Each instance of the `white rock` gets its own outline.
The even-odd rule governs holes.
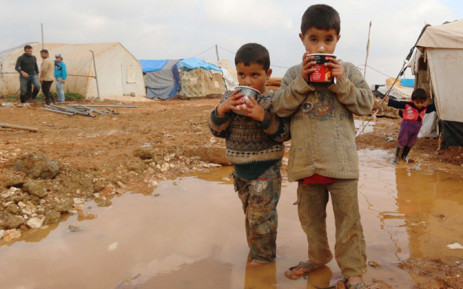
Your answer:
[[[6,230],[0,230],[0,239],[3,238],[5,231]]]
[[[113,251],[117,249],[118,245],[118,243],[116,242],[113,243],[108,246],[108,251]]]
[[[20,231],[16,229],[12,229],[10,230],[6,230],[4,233],[3,239],[6,241],[10,241],[14,239],[20,238],[21,236],[21,231]]]
[[[43,224],[44,220],[44,218],[40,218],[34,217],[27,221],[27,225],[31,228],[36,229],[40,228]]]
[[[460,244],[456,242],[452,244],[448,244],[447,247],[450,249],[463,249],[463,246]]]

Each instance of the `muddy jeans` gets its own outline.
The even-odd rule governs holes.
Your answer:
[[[365,242],[360,217],[357,194],[358,190],[358,180],[345,180],[337,179],[333,183],[324,185],[307,184],[299,183],[298,188],[298,212],[301,225],[307,236],[308,244],[308,256],[310,260],[318,264],[326,264],[331,260],[332,256],[329,246],[326,225],[326,207],[331,194],[335,222],[336,232],[335,257],[343,275],[350,277],[363,275],[366,271],[366,263]]]
[[[246,180],[234,175],[235,185],[235,190],[242,202],[245,215],[245,223],[247,240],[250,251],[249,258],[254,261],[263,263],[273,261],[276,256],[276,242],[278,217],[276,208],[280,197],[281,187],[281,175],[280,173],[281,161],[270,167],[255,180]]]

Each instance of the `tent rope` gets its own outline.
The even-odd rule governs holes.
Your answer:
[[[392,84],[386,92],[384,96],[388,96],[398,79],[402,76],[406,69],[411,57],[412,56],[418,42],[421,37],[425,31],[430,25],[428,24],[426,25],[425,25],[415,43],[411,48],[404,62],[403,66]],[[363,132],[372,119],[374,119],[376,115],[381,107],[384,101],[384,97],[383,97],[380,102],[379,102],[375,111],[371,115],[371,119],[366,122],[363,126],[361,130],[356,134],[355,138],[359,137]]]

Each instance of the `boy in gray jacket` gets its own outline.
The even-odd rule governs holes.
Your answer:
[[[336,227],[335,258],[345,278],[336,288],[350,288],[357,289],[366,288],[362,276],[366,271],[365,242],[361,223],[357,197],[359,172],[356,148],[353,115],[365,115],[371,112],[374,100],[371,90],[356,67],[352,63],[343,62],[332,57],[340,36],[340,19],[336,10],[329,6],[321,4],[310,6],[305,12],[302,18],[300,38],[306,50],[302,58],[302,63],[289,68],[282,80],[281,86],[273,100],[274,110],[279,117],[291,117],[290,128],[292,139],[288,167],[288,176],[290,181],[298,181],[298,212],[300,221],[309,243],[308,260],[290,268],[285,274],[289,279],[296,279],[303,276],[329,262],[333,257],[329,247],[326,228],[326,206],[331,194]],[[310,81],[311,74],[317,71],[316,62],[312,54],[322,52],[330,61],[324,66],[330,68],[334,81],[327,83]]]

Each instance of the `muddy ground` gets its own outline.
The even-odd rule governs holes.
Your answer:
[[[42,103],[22,106],[17,102],[0,99],[0,122],[36,128],[37,132],[11,128],[0,128],[0,245],[11,243],[27,230],[58,222],[70,214],[78,214],[80,218],[93,218],[81,205],[90,198],[101,206],[109,205],[114,195],[132,191],[152,193],[159,181],[193,174],[199,171],[206,171],[218,165],[230,165],[224,158],[224,140],[213,138],[206,123],[209,113],[218,102],[218,97],[191,100],[152,101],[141,103],[105,102],[101,103],[79,102],[84,104],[127,105],[138,107],[113,107],[115,113],[95,113],[95,117],[75,115],[71,116],[45,111]],[[445,260],[411,260],[405,264],[401,268],[424,277],[414,288],[463,288],[463,270],[460,265],[454,266]],[[412,161],[436,163],[450,170],[463,165],[463,152],[460,147],[438,151],[438,139],[419,139],[409,156]],[[374,132],[362,134],[357,140],[358,148],[380,148],[394,153],[401,119],[383,117],[376,119]],[[391,288],[379,279],[374,288]]]

